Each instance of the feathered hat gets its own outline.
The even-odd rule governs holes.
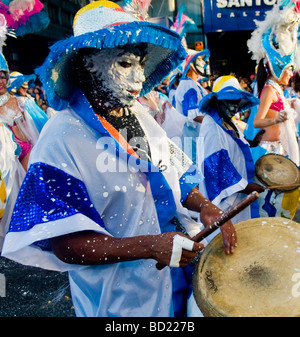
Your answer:
[[[203,62],[203,71],[204,73],[208,65],[207,62],[209,58],[210,54],[209,50],[207,49],[205,49],[201,51],[197,51],[192,49],[188,49],[186,58],[182,64],[182,68],[183,70],[182,74],[182,78],[185,77],[190,67],[196,60],[196,59],[201,58]]]
[[[4,15],[7,22],[7,26],[11,29],[14,29],[15,35],[20,36],[27,34],[36,32],[46,28],[49,24],[50,20],[48,16],[44,10],[43,12],[44,5],[38,0],[2,0],[0,3],[0,13]]]
[[[299,0],[283,0],[276,4],[272,8],[266,15],[264,21],[255,21],[257,28],[252,33],[251,37],[247,42],[249,51],[252,52],[252,59],[258,63],[263,57],[268,64],[271,72],[278,79],[280,79],[284,69],[291,66],[295,68],[299,67],[299,63],[297,59],[297,39],[300,16],[299,13]]]
[[[19,72],[15,71],[14,71],[10,73],[10,84],[7,88],[7,91],[10,92],[14,89],[18,90],[24,83],[35,80],[37,76],[35,74],[25,75]]]
[[[140,94],[142,96],[149,92],[165,78],[175,68],[184,60],[186,53],[185,49],[181,46],[181,39],[178,34],[165,27],[156,24],[141,20],[135,16],[127,12],[114,2],[101,0],[93,2],[79,10],[74,19],[73,28],[74,36],[58,42],[52,46],[49,54],[46,60],[42,66],[36,70],[46,92],[49,103],[56,110],[62,110],[68,106],[68,102],[75,87],[74,83],[71,76],[74,63],[74,57],[77,51],[82,48],[95,48],[100,50],[110,48],[117,48],[126,45],[142,43],[148,43],[148,56],[144,70],[146,79]]]
[[[242,89],[237,79],[233,76],[227,75],[229,76],[222,76],[217,79],[214,83],[212,90],[212,92],[204,96],[200,103],[199,110],[205,113],[209,113],[211,108],[210,104],[213,98],[215,98],[218,100],[240,100],[239,109],[238,107],[238,112],[242,112],[258,104],[259,104],[259,99],[252,94],[243,90]]]

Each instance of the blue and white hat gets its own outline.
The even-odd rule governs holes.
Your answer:
[[[46,60],[42,66],[35,71],[39,77],[46,92],[49,103],[56,110],[61,110],[67,107],[75,86],[70,75],[72,74],[74,56],[77,51],[83,48],[93,48],[100,49],[115,48],[126,45],[141,43],[148,43],[148,58],[145,65],[145,74],[146,80],[143,85],[143,88],[140,94],[142,96],[149,92],[166,77],[185,59],[186,51],[182,45],[180,36],[176,33],[165,27],[145,21],[141,21],[132,15],[126,12],[118,5],[110,1],[101,0],[93,2],[79,10],[74,19],[73,28],[74,36],[58,42],[52,46],[49,54]]]
[[[204,113],[209,113],[211,109],[210,102],[214,97],[218,100],[240,100],[238,112],[242,112],[254,106],[259,104],[259,99],[252,94],[243,90],[242,89],[237,79],[233,76],[222,76],[217,79],[214,83],[212,90],[212,92],[204,96],[200,103],[199,110]]]
[[[273,6],[272,10],[267,12],[264,21],[255,21],[257,27],[252,33],[250,38],[247,43],[249,51],[252,53],[252,57],[258,64],[260,60],[264,58],[273,76],[274,76],[279,80],[286,68],[291,67],[299,69],[298,50],[298,33],[300,18],[300,0],[279,0],[278,3]]]
[[[12,71],[10,75],[10,84],[7,88],[7,91],[10,92],[14,89],[18,90],[24,83],[35,80],[37,76],[35,74],[25,75],[19,72],[15,71]]]

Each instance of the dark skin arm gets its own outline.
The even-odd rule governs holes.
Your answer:
[[[214,205],[207,199],[195,188],[194,188],[189,195],[184,206],[190,210],[200,213],[200,219],[204,226],[206,227],[215,223],[220,217],[224,212]],[[225,254],[230,254],[234,253],[234,249],[237,245],[237,238],[236,234],[235,229],[231,221],[229,221],[220,227],[223,238],[224,248]]]
[[[164,265],[169,265],[172,253],[173,241],[173,236],[178,235],[186,236],[182,234],[173,232],[156,235],[146,235],[134,237],[122,238],[117,238],[91,231],[82,231],[61,236],[50,239],[52,249],[55,255],[64,262],[74,264],[91,265],[111,263],[142,259],[154,259],[158,262]],[[201,221],[208,225],[214,221],[220,214],[220,210],[211,204],[211,212],[206,204],[210,202],[203,197],[199,191],[194,189],[190,194],[187,200],[186,205],[191,207],[195,210],[201,210]],[[183,249],[180,264],[181,267],[185,266],[195,258],[197,253],[204,248],[203,244],[194,242],[193,251]],[[226,234],[226,245],[228,253],[232,252],[229,247],[231,241],[227,234],[227,230],[223,229]],[[228,231],[232,234],[232,228]]]

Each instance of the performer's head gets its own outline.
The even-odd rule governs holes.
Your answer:
[[[238,81],[235,77],[231,76],[220,76],[214,83],[211,93],[205,96],[202,100],[199,107],[200,111],[208,114],[216,110],[221,118],[228,121],[237,113],[242,112],[258,104],[259,104],[259,100],[252,94],[246,91],[242,90]]]
[[[139,19],[135,16],[127,12],[114,2],[102,0],[92,2],[78,11],[75,17],[73,26],[74,36],[62,41],[59,41],[53,46],[44,64],[36,71],[46,92],[49,103],[55,110],[65,109],[76,94],[78,88],[84,91],[90,100],[101,102],[102,108],[111,109],[115,104],[119,107],[132,105],[138,96],[144,96],[160,83],[185,59],[186,53],[179,35],[171,30],[159,25]],[[97,92],[98,98],[93,94]],[[106,105],[103,104],[105,98]]]
[[[78,82],[78,86],[81,88],[92,104],[95,104],[103,110],[108,111],[114,110],[118,108],[129,107],[133,106],[141,91],[145,80],[144,70],[147,59],[147,44],[142,43],[135,45],[127,45],[117,48],[100,50],[92,48],[86,49],[81,49],[77,54],[77,58],[75,72]]]

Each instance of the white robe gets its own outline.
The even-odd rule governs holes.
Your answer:
[[[49,179],[46,183],[42,180],[42,186],[54,185],[56,190],[63,186],[67,189],[65,197],[75,198],[74,186],[82,183],[87,192],[84,198],[88,209],[94,210],[100,215],[103,226],[79,211],[64,217],[63,213],[57,220],[51,217],[57,210],[49,208],[47,212],[42,213],[43,221],[30,228],[19,230],[12,230],[7,234],[4,245],[3,255],[21,263],[59,271],[69,271],[69,276],[73,302],[77,316],[172,316],[172,287],[169,267],[157,271],[155,260],[140,260],[93,266],[83,266],[64,263],[55,256],[51,250],[45,250],[34,244],[34,242],[69,233],[85,230],[91,230],[115,237],[131,237],[140,235],[157,234],[161,232],[155,203],[149,183],[144,174],[136,170],[132,162],[128,167],[122,157],[116,156],[111,136],[104,137],[86,124],[71,108],[52,116],[44,129],[31,155],[30,164],[36,165],[37,173],[39,168],[51,172],[58,169],[57,174],[66,178]],[[185,168],[175,155],[170,155],[170,143],[164,132],[147,112],[137,111],[137,116],[148,138],[153,164],[160,161],[170,169],[164,172],[165,178],[172,189],[177,209],[177,215],[182,224],[186,224],[187,231],[192,235],[200,230],[201,224],[192,220],[187,210],[181,206],[179,179],[192,162],[187,159]],[[155,133],[155,137],[149,136]]]

